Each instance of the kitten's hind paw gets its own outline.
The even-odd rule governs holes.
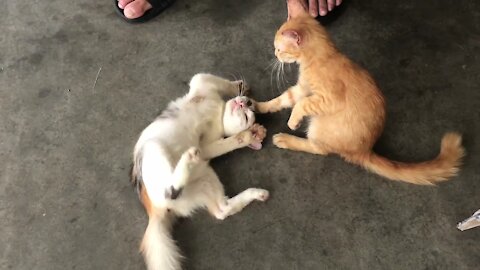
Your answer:
[[[191,170],[198,164],[202,161],[200,150],[196,147],[191,147],[183,153],[178,163],[184,169],[182,169],[185,173]]]
[[[264,189],[254,188],[250,188],[249,191],[253,199],[264,202],[264,201],[268,200],[269,196],[269,191],[268,191]]]
[[[191,147],[185,152],[184,153],[182,158],[185,158],[187,163],[192,164],[197,164],[202,160],[200,156],[200,150],[196,147]]]
[[[168,187],[170,188],[165,189],[165,198],[168,199],[174,200],[178,198],[180,195],[183,189],[184,188],[181,188],[177,189],[172,186]]]

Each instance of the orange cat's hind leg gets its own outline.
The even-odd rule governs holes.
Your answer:
[[[289,149],[289,150],[305,152],[315,154],[322,155],[326,155],[330,152],[326,146],[313,142],[307,139],[298,137],[291,135],[283,133],[279,133],[273,136],[273,143],[278,147],[284,149]]]

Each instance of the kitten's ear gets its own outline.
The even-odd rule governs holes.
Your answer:
[[[287,20],[293,19],[298,17],[301,15],[306,14],[308,10],[308,6],[306,5],[306,1],[300,0],[287,0],[288,19]]]
[[[286,30],[282,32],[282,36],[285,37],[286,40],[292,44],[293,44],[298,47],[300,45],[301,41],[301,37],[299,33],[297,31],[293,30]]]

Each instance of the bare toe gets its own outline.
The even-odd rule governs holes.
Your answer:
[[[129,19],[133,19],[141,17],[146,11],[152,8],[151,4],[146,0],[135,0],[128,3],[124,6],[124,15]],[[121,9],[120,5],[120,1],[119,6]]]
[[[133,1],[135,0],[118,0],[118,3],[117,4],[119,8],[124,9],[126,5],[132,2]]]

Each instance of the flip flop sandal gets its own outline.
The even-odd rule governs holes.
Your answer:
[[[152,6],[152,8],[146,11],[143,15],[139,17],[134,19],[130,19],[124,16],[123,9],[122,9],[118,7],[118,0],[112,0],[114,1],[115,9],[116,13],[126,21],[133,24],[146,22],[157,16],[174,2],[174,0],[147,0]]]

